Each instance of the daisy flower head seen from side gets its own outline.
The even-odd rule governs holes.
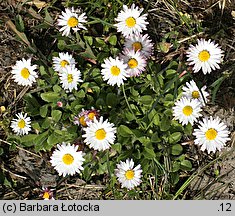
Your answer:
[[[73,7],[71,8],[67,8],[64,10],[66,11],[61,13],[63,14],[59,16],[58,22],[58,26],[61,26],[60,30],[58,31],[62,32],[62,36],[68,36],[70,33],[71,28],[74,32],[76,32],[81,29],[87,30],[87,29],[84,25],[87,21],[86,22],[87,17],[85,13],[81,13],[81,12],[78,8],[76,11]]]
[[[121,57],[128,66],[127,70],[128,76],[133,77],[138,76],[144,71],[147,64],[146,58],[142,55],[141,54],[137,49],[136,53],[132,48],[131,50],[127,49],[124,49],[123,53],[122,53]]]
[[[142,9],[138,9],[140,8],[134,4],[132,4],[131,8],[129,8],[125,5],[123,5],[123,9],[120,13],[119,11],[117,18],[115,18],[115,21],[119,22],[113,25],[117,27],[117,31],[122,33],[124,37],[128,37],[132,35],[133,34],[137,34],[142,32],[142,31],[147,29],[146,26],[149,23],[145,20],[147,19],[147,14],[146,14],[141,15],[143,8]]]
[[[36,82],[36,78],[38,78],[38,76],[36,72],[35,71],[37,67],[37,65],[31,65],[31,59],[26,60],[26,59],[23,58],[22,60],[16,61],[16,65],[12,67],[12,69],[11,73],[13,74],[13,78],[15,82],[19,85],[26,86],[32,86],[33,83]]]
[[[83,157],[86,154],[82,153],[84,152],[78,151],[78,146],[72,145],[70,143],[66,144],[67,143],[62,142],[62,144],[58,144],[56,150],[54,150],[51,156],[51,160],[50,161],[52,165],[59,174],[59,176],[63,175],[64,178],[67,175],[74,175],[75,173],[79,173],[84,169],[82,166],[82,165],[85,160]]]
[[[194,81],[194,80],[189,81],[191,82],[186,82],[186,85],[182,88],[183,92],[183,97],[187,97],[186,98],[198,100],[204,107],[206,102],[208,101],[207,97],[209,96],[208,92],[206,90],[206,86],[204,86],[201,88],[201,92],[200,91],[195,82]],[[206,100],[205,101],[204,103],[204,99]],[[203,96],[204,98],[203,100]],[[202,92],[202,95],[201,93]]]
[[[194,141],[194,143],[200,146],[201,146],[201,150],[203,151],[207,150],[208,153],[212,152],[215,153],[217,149],[219,151],[225,146],[226,142],[230,140],[229,135],[230,133],[227,127],[221,120],[219,117],[213,118],[211,115],[208,119],[208,117],[203,119],[198,124],[199,128],[194,130],[193,134],[196,138]]]
[[[153,51],[153,47],[154,47],[152,42],[147,34],[143,35],[139,34],[134,34],[127,38],[125,39],[124,48],[129,49],[129,50],[134,49],[135,52],[139,50],[139,52],[147,58],[148,58],[152,55]]]
[[[103,121],[103,118],[102,115],[98,121],[95,117],[93,122],[88,123],[88,127],[86,127],[84,128],[85,134],[81,135],[86,139],[84,141],[89,147],[95,149],[93,150],[103,151],[110,148],[110,145],[113,144],[116,137],[115,132],[116,134],[116,128],[113,123],[108,122],[108,120]]]
[[[119,87],[124,83],[123,81],[128,77],[127,70],[127,64],[125,64],[123,60],[120,60],[117,56],[115,59],[111,57],[105,59],[103,64],[101,65],[103,69],[101,70],[101,74],[104,81],[107,81],[108,84],[114,86],[115,84]]]
[[[197,122],[197,118],[201,116],[201,104],[200,102],[196,100],[193,100],[183,97],[177,101],[176,102],[174,107],[173,108],[173,113],[174,119],[179,120],[179,121],[182,125],[186,125],[190,122],[192,126],[195,123],[193,122]]]
[[[15,133],[18,135],[27,135],[31,129],[31,121],[30,117],[27,117],[27,113],[23,114],[22,112],[18,114],[16,114],[16,116],[17,118],[12,120],[11,122],[11,126],[10,126],[14,132]]]
[[[222,60],[223,52],[217,44],[209,39],[207,42],[205,39],[200,39],[202,40],[198,40],[198,44],[196,46],[190,45],[189,49],[187,53],[187,57],[188,57],[187,61],[189,61],[189,65],[194,65],[193,70],[196,74],[201,68],[204,74],[211,73],[212,70],[218,69],[220,68],[219,64]]]
[[[115,175],[117,176],[118,180],[121,184],[121,187],[124,188],[124,187],[130,190],[139,185],[142,181],[141,182],[142,172],[141,166],[140,164],[138,165],[134,168],[134,163],[132,159],[127,159],[126,162],[119,161],[121,162],[118,164],[117,165],[117,169],[115,169]]]
[[[60,83],[61,83],[64,90],[69,90],[70,92],[74,89],[77,90],[78,81],[79,82],[83,82],[83,80],[81,78],[81,74],[80,70],[77,69],[74,64],[72,65],[67,66],[61,71],[63,72],[59,73],[60,79],[61,80]]]
[[[66,66],[76,64],[75,59],[67,52],[65,53],[59,53],[59,57],[53,57],[53,69],[57,72],[61,72]]]

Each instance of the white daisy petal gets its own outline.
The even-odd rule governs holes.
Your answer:
[[[27,113],[26,112],[23,116],[23,113],[18,113],[20,114],[16,114],[17,118],[18,119],[13,119],[11,122],[11,126],[10,126],[14,132],[18,135],[27,135],[31,129],[31,121],[30,117],[27,117]]]
[[[195,123],[193,122],[197,122],[197,118],[201,116],[200,111],[201,113],[201,104],[200,102],[196,100],[192,100],[185,97],[182,97],[180,100],[176,101],[175,105],[173,108],[173,113],[174,119],[179,120],[179,121],[182,125],[186,125],[190,122],[192,126]]]
[[[99,120],[99,122],[94,116],[94,121],[92,122],[88,122],[88,127],[84,128],[85,134],[81,136],[85,138],[84,142],[91,148],[95,149],[93,150],[103,151],[110,148],[110,144],[113,144],[116,137],[115,135],[116,131],[116,128],[115,128],[113,123],[109,123],[108,120],[103,121],[103,117],[101,116]]]
[[[141,54],[137,49],[136,53],[134,49],[128,50],[130,49],[124,49],[123,53],[120,56],[128,66],[127,70],[128,76],[132,77],[134,76],[138,76],[144,71],[147,64],[146,58],[142,55]]]
[[[58,143],[57,148],[59,148],[55,150],[52,155],[50,161],[52,165],[57,171],[60,174],[58,175],[63,175],[64,177],[67,175],[73,175],[76,173],[80,173],[81,169],[82,171],[83,169],[82,165],[85,160],[83,157],[85,154],[80,151],[76,151],[78,150],[78,146],[67,144],[63,142],[60,146]]]
[[[134,49],[136,53],[136,51],[139,50],[141,54],[148,58],[152,55],[153,51],[153,44],[151,40],[150,40],[148,35],[147,34],[143,35],[139,34],[134,34],[130,36],[130,37],[125,39],[124,48],[126,48],[130,50],[133,49]]]
[[[134,4],[133,3],[130,9],[125,5],[123,5],[123,9],[118,15],[115,19],[118,23],[114,25],[117,27],[117,31],[122,33],[125,36],[123,37],[128,37],[132,35],[133,34],[137,34],[142,32],[142,31],[147,29],[146,26],[149,23],[145,20],[147,19],[147,14],[140,15],[142,14],[140,13],[144,10],[143,9],[139,9],[137,5],[136,8]]]
[[[206,87],[207,86],[203,86],[200,93],[199,89],[194,81],[195,80],[191,80],[191,81],[186,83],[186,85],[182,88],[183,92],[183,97],[185,97],[191,99],[198,100],[204,107],[205,105],[205,101],[204,103],[203,96],[206,102],[209,100],[206,98],[210,95],[205,91]],[[202,91],[202,95],[201,93]]]
[[[16,83],[20,85],[27,86],[32,86],[33,83],[36,82],[36,78],[38,78],[38,76],[35,70],[38,67],[35,65],[31,65],[31,59],[26,60],[23,58],[22,60],[16,61],[16,64],[17,65],[13,66],[11,73],[13,74],[13,78]]]
[[[60,71],[63,70],[66,66],[75,64],[76,63],[74,58],[67,52],[65,53],[59,53],[59,57],[53,57],[53,69],[58,72],[62,72]]]
[[[124,188],[124,187],[130,190],[139,185],[142,181],[141,182],[142,172],[141,165],[137,165],[134,169],[134,163],[132,159],[127,159],[126,162],[124,162],[120,161],[120,164],[117,164],[117,169],[115,169],[115,175],[117,176],[118,180],[121,184],[121,187]]]
[[[80,70],[76,69],[74,64],[73,64],[65,67],[64,68],[61,72],[60,74],[59,72],[60,79],[61,81],[59,82],[63,84],[62,85],[63,89],[67,90],[67,88],[70,92],[74,89],[77,90],[77,86],[78,82],[83,82],[83,80],[81,78],[81,74]]]
[[[205,118],[201,120],[198,124],[199,129],[195,129],[193,133],[193,135],[197,137],[196,138],[194,142],[198,145],[201,146],[201,150],[203,151],[207,150],[209,154],[211,152],[216,152],[216,150],[220,151],[227,141],[230,140],[229,136],[229,132],[226,125],[217,117],[214,119],[210,115],[210,118]]]
[[[110,57],[106,59],[105,59],[103,64],[101,65],[103,69],[101,71],[102,76],[104,81],[107,81],[108,84],[114,86],[116,83],[119,88],[124,82],[122,81],[127,79],[125,78],[128,77],[127,70],[127,64],[124,63],[123,60],[119,60],[118,56],[116,59]]]
[[[211,73],[212,70],[215,70],[215,68],[219,68],[219,64],[222,60],[223,52],[218,45],[219,44],[216,44],[210,40],[206,41],[205,39],[200,39],[202,40],[198,40],[198,44],[196,46],[190,45],[189,49],[187,53],[187,57],[188,57],[187,61],[189,61],[189,65],[194,65],[193,69],[196,74],[201,68],[204,74]]]
[[[74,10],[73,6],[71,9],[67,8],[64,10],[66,11],[61,13],[63,14],[59,16],[58,22],[58,26],[62,26],[60,30],[58,31],[61,31],[63,36],[68,36],[70,33],[71,28],[74,32],[75,32],[81,29],[87,30],[86,29],[86,28],[83,24],[87,22],[87,20],[86,22],[87,17],[85,13],[79,14],[82,12],[79,10]]]

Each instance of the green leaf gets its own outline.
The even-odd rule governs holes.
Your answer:
[[[174,185],[178,183],[179,181],[179,174],[176,172],[172,172],[174,173],[170,173],[171,181],[173,185],[174,183]]]
[[[181,169],[185,171],[189,171],[192,170],[192,165],[190,161],[188,160],[183,160],[181,163]]]
[[[183,147],[179,144],[175,144],[177,145],[173,145],[171,148],[171,154],[174,155],[180,155],[182,153],[183,149]]]
[[[141,96],[138,101],[139,101],[139,103],[146,105],[150,105],[152,103],[153,99],[150,95],[143,95],[145,96]]]
[[[0,146],[0,157],[4,152],[3,147],[2,149]]]
[[[44,150],[44,146],[43,145],[46,141],[48,136],[49,130],[48,130],[43,133],[37,136],[35,140],[35,150],[37,151]]]
[[[21,32],[24,32],[25,28],[23,20],[21,16],[22,15],[16,15],[15,21],[17,22],[15,22],[16,28],[17,30]]]
[[[31,124],[32,128],[35,130],[40,131],[41,130],[40,126],[38,122],[35,122]]]
[[[47,142],[51,147],[55,146],[53,145],[56,144],[60,142],[60,139],[58,139],[58,135],[57,135],[54,133],[53,133],[48,137]]]
[[[172,144],[179,142],[181,140],[182,134],[179,132],[175,132],[169,136],[169,143]]]
[[[66,44],[64,40],[59,40],[57,44],[58,48],[62,51],[66,48]]]
[[[191,124],[189,123],[188,123],[185,128],[184,131],[185,135],[191,135],[192,133],[193,128]]]
[[[118,128],[118,133],[123,137],[131,137],[129,136],[133,135],[133,133],[128,127],[124,125],[120,125]]]
[[[93,37],[89,36],[84,36],[85,41],[91,46],[93,43]]]
[[[53,110],[52,113],[52,119],[56,122],[57,122],[61,119],[62,113],[60,110]]]
[[[143,152],[143,154],[146,159],[154,159],[156,156],[154,151],[152,150],[154,149],[145,148]]]
[[[40,114],[44,119],[47,115],[48,109],[48,105],[47,104],[40,107]]]
[[[48,75],[46,71],[44,66],[41,65],[39,68],[40,73],[43,77],[43,75]]]
[[[177,172],[180,168],[180,162],[176,161],[173,163],[172,172]]]
[[[117,42],[117,38],[116,35],[112,35],[109,39],[110,40],[108,40],[110,44],[115,46]]]
[[[42,124],[42,128],[45,129],[49,128],[52,122],[51,118],[47,117],[46,117]]]
[[[160,123],[160,129],[161,131],[165,131],[169,130],[169,129],[171,126],[171,122],[169,118],[165,115],[164,115]]]
[[[27,147],[33,146],[35,143],[35,139],[39,136],[35,134],[28,134],[30,135],[26,135],[21,138],[21,141],[22,145],[26,146]]]
[[[122,145],[120,143],[116,143],[112,145],[112,149],[116,150],[119,154],[120,153],[122,149]]]
[[[106,97],[106,102],[107,106],[115,107],[116,106],[118,101],[117,100],[117,95],[113,93],[108,93]]]
[[[156,132],[152,135],[151,140],[151,142],[156,143],[161,142],[161,140],[158,135],[158,132]]]
[[[59,93],[53,92],[47,92],[45,93],[41,93],[41,95],[40,95],[43,100],[47,102],[57,102],[58,101],[60,97]]]
[[[52,25],[54,21],[53,18],[52,18],[46,8],[45,11],[45,21],[51,25]]]

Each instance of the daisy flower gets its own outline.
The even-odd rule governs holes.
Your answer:
[[[121,184],[121,187],[124,188],[124,187],[130,190],[137,186],[142,182],[141,180],[142,174],[141,176],[142,171],[140,163],[139,165],[137,165],[134,169],[134,163],[132,159],[131,160],[127,159],[126,162],[124,162],[120,161],[120,164],[117,164],[117,169],[115,169],[115,174],[118,178],[118,180]]]
[[[201,146],[201,150],[203,151],[207,150],[209,154],[211,152],[215,153],[217,149],[218,150],[220,151],[223,146],[224,148],[225,143],[229,140],[230,140],[229,135],[230,131],[229,133],[227,126],[223,123],[219,117],[216,117],[214,120],[212,116],[208,117],[210,118],[205,118],[197,124],[199,124],[199,129],[195,129],[193,133],[193,134],[196,138],[194,141],[197,145]]]
[[[71,9],[67,8],[64,10],[66,11],[61,13],[63,14],[59,16],[58,22],[58,26],[62,26],[60,30],[58,31],[62,32],[62,36],[66,35],[67,37],[70,33],[71,28],[74,32],[76,32],[81,29],[87,29],[83,24],[87,22],[87,20],[86,22],[87,17],[85,13],[79,14],[82,12],[79,10],[74,10],[73,6]]]
[[[116,137],[115,135],[116,131],[116,128],[115,128],[113,123],[109,123],[108,120],[103,121],[103,117],[101,116],[99,120],[99,122],[95,117],[93,122],[88,123],[88,127],[84,128],[85,134],[81,136],[85,138],[84,142],[91,148],[95,149],[93,150],[103,151],[110,148],[110,144],[113,144]]]
[[[126,80],[126,77],[128,77],[127,70],[126,72],[127,64],[124,64],[123,60],[120,60],[117,56],[115,59],[111,57],[108,57],[110,58],[105,59],[103,64],[101,65],[103,69],[101,71],[102,76],[104,81],[107,81],[108,84],[114,86],[116,83],[118,87],[124,83],[123,80]]]
[[[138,76],[144,71],[147,64],[145,57],[141,55],[139,51],[137,49],[136,53],[132,48],[131,50],[127,49],[126,48],[121,56],[121,57],[128,66],[127,70],[128,76],[132,77],[134,76]]]
[[[188,57],[187,61],[189,61],[189,65],[194,65],[193,70],[196,74],[201,68],[204,74],[211,73],[212,70],[218,69],[220,68],[219,64],[222,60],[222,56],[223,52],[217,44],[210,40],[206,41],[205,39],[200,39],[202,40],[198,40],[198,44],[196,46],[190,45],[189,50],[187,53],[187,57]]]
[[[18,119],[13,119],[11,122],[11,126],[10,126],[14,132],[18,135],[27,135],[31,129],[31,121],[30,117],[27,117],[27,113],[23,114],[22,112],[18,114],[16,114],[17,118]]]
[[[140,10],[138,6],[135,7],[135,4],[132,4],[131,8],[129,8],[125,5],[123,5],[123,9],[120,13],[119,11],[117,18],[115,18],[115,21],[119,22],[118,23],[113,25],[117,27],[117,31],[122,33],[125,36],[123,37],[128,37],[132,35],[133,34],[137,34],[142,32],[142,31],[147,29],[146,26],[149,23],[145,20],[147,19],[147,14],[140,15],[142,14],[143,8],[141,9]]]
[[[204,98],[207,103],[208,99],[206,98],[210,95],[204,90],[206,90],[206,86],[204,86],[201,88],[201,92],[200,93],[199,89],[194,81],[194,80],[189,81],[191,82],[186,82],[186,86],[185,86],[182,88],[183,92],[183,96],[190,99],[194,99],[199,101],[204,107],[205,105],[205,103],[203,99],[204,96]],[[201,93],[202,91],[202,95]],[[203,95],[203,97],[201,96]]]
[[[43,188],[42,194],[41,192],[40,197],[44,199],[45,200],[55,200],[53,196],[53,190],[50,189],[46,187],[45,189],[43,186],[42,190]]]
[[[92,106],[92,109],[88,110],[86,110],[82,109],[82,110],[78,115],[78,117],[76,117],[75,116],[74,121],[75,119],[74,124],[80,125],[84,127],[87,127],[87,125],[89,122],[93,122],[95,117],[96,117],[97,120],[99,116],[99,111],[95,109]]]
[[[63,89],[67,90],[67,88],[70,92],[74,89],[77,90],[77,86],[78,82],[83,82],[83,80],[79,77],[81,77],[81,73],[80,70],[76,69],[74,63],[73,65],[67,66],[63,69],[62,73],[58,74],[60,75],[60,83],[62,83],[62,85]]]
[[[82,165],[85,160],[83,157],[84,155],[85,154],[80,151],[76,151],[78,150],[78,146],[72,145],[69,142],[66,146],[66,143],[62,142],[62,144],[58,144],[57,147],[57,148],[53,153],[50,161],[52,165],[56,170],[59,174],[59,176],[63,175],[64,178],[67,175],[74,175],[75,173],[79,173],[84,169],[82,166]]]
[[[153,44],[151,40],[150,40],[148,35],[147,34],[143,35],[139,34],[134,34],[130,36],[131,37],[125,39],[124,48],[129,49],[129,50],[134,49],[135,51],[139,50],[141,54],[145,56],[147,58],[149,58],[153,52]]]
[[[20,85],[27,86],[32,86],[33,83],[36,82],[36,78],[38,77],[37,72],[36,74],[35,69],[38,67],[35,65],[31,65],[31,59],[26,60],[26,59],[23,58],[22,60],[16,61],[16,64],[17,65],[13,66],[11,73],[13,74],[13,78],[16,83]]]
[[[173,113],[174,119],[179,120],[179,121],[182,125],[186,125],[190,122],[192,126],[193,125],[195,121],[196,123],[198,117],[202,115],[200,113],[201,109],[201,105],[200,102],[196,100],[192,100],[184,97],[183,96],[180,100],[176,101],[175,105],[173,108]]]
[[[63,70],[66,66],[75,64],[76,63],[74,58],[67,52],[65,53],[59,53],[59,57],[53,57],[53,69],[57,72],[61,72],[61,70]]]

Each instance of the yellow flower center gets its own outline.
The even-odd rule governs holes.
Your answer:
[[[205,134],[207,140],[213,140],[217,137],[217,133],[218,134],[216,130],[212,128],[211,128],[207,130]]]
[[[192,113],[193,112],[193,108],[190,106],[185,106],[183,109],[183,114],[187,116],[190,116]]]
[[[49,193],[48,192],[44,192],[43,197],[45,199],[49,199],[50,197]]]
[[[135,26],[136,22],[136,19],[132,17],[130,17],[125,20],[127,27],[131,28]]]
[[[65,60],[62,60],[60,63],[61,67],[66,67],[64,66],[69,65],[69,62]]]
[[[125,172],[125,177],[129,180],[133,179],[134,175],[134,171],[133,170],[129,170]]]
[[[18,127],[22,129],[24,128],[26,124],[24,120],[22,118],[18,123]]]
[[[111,69],[111,74],[115,76],[118,76],[120,73],[120,69],[116,66],[112,66]]]
[[[137,67],[138,65],[138,63],[136,59],[133,58],[128,61],[128,66],[132,69]]]
[[[199,92],[198,91],[194,91],[192,92],[192,96],[194,99],[198,99],[200,96]]]
[[[86,122],[85,121],[85,116],[81,116],[79,119],[80,124],[85,127],[87,126]]]
[[[74,159],[74,158],[71,154],[67,153],[69,154],[65,154],[62,159],[62,161],[65,163],[63,164],[69,165],[73,163]]]
[[[134,42],[132,45],[132,46],[136,53],[137,50],[141,50],[142,48],[142,44],[139,42]]]
[[[27,68],[23,68],[21,71],[21,75],[24,79],[28,79],[28,78],[30,74],[29,70]]]
[[[73,82],[73,75],[72,74],[68,74],[67,78],[68,82],[69,83]]]
[[[207,61],[210,57],[210,53],[206,50],[204,50],[200,52],[198,56],[199,60],[203,62]]]
[[[67,22],[68,26],[72,28],[78,25],[78,19],[75,17],[70,17]]]
[[[106,131],[103,129],[98,129],[95,133],[96,139],[101,140],[103,140],[106,136]]]
[[[88,115],[88,118],[91,120],[93,120],[95,116],[95,113],[94,112],[90,112]]]

